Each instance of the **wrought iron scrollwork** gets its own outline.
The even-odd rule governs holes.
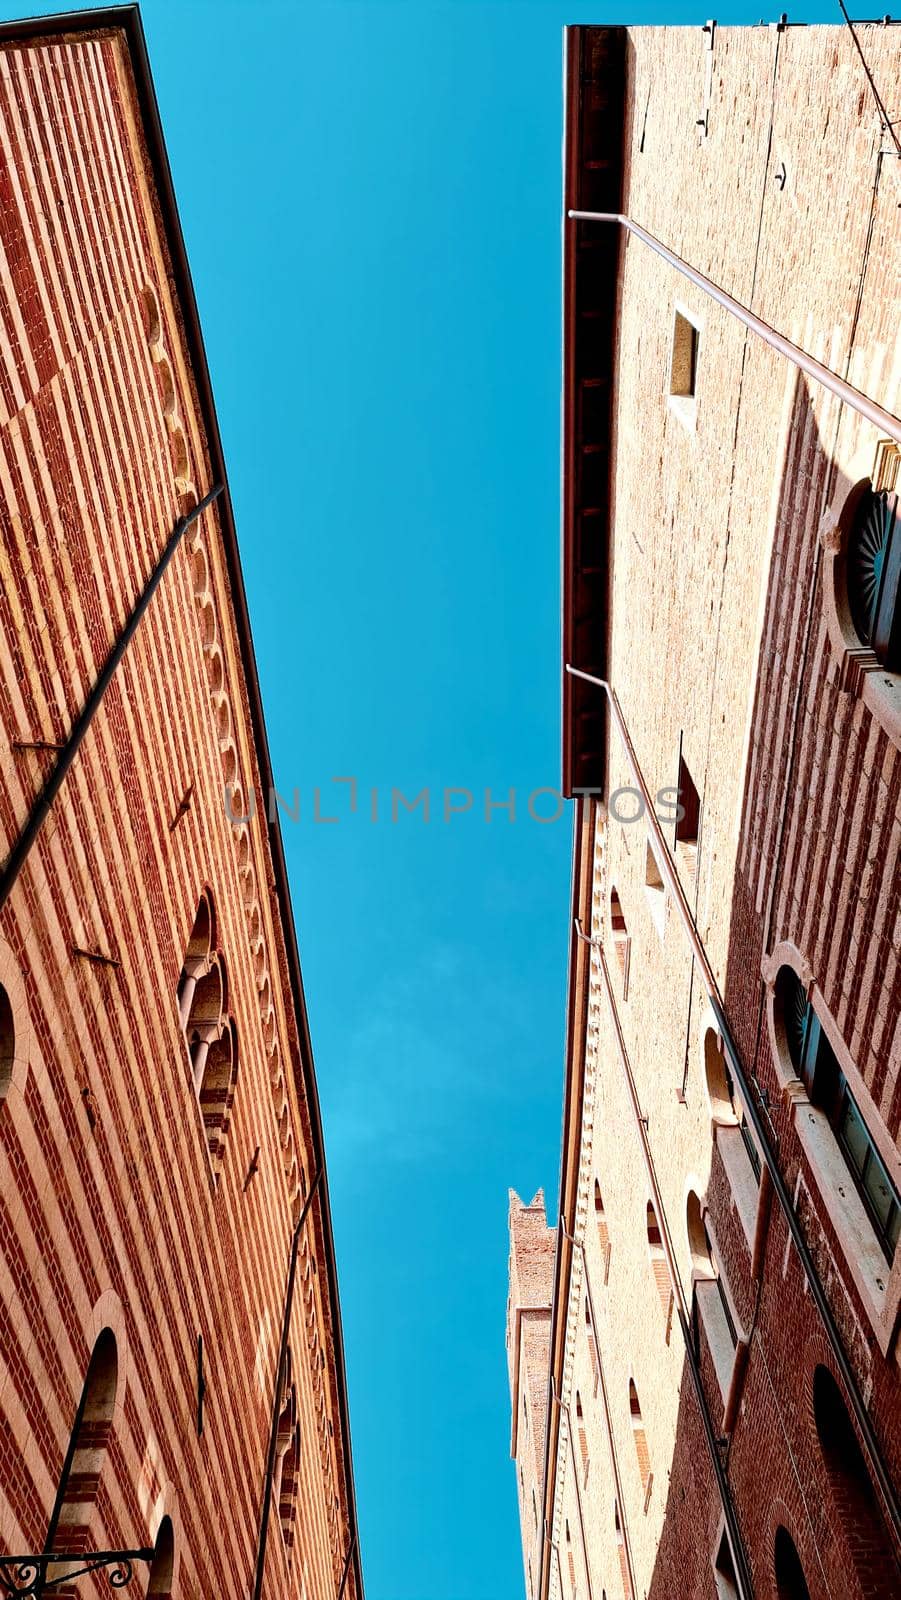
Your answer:
[[[124,1551],[105,1551],[68,1555],[59,1551],[18,1556],[0,1556],[0,1595],[21,1600],[32,1600],[63,1585],[68,1585],[79,1578],[106,1569],[110,1587],[118,1589],[127,1587],[132,1579],[134,1562],[152,1563],[155,1550],[147,1548]],[[53,1566],[65,1568],[57,1577],[47,1574]]]

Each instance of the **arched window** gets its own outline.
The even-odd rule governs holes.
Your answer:
[[[178,991],[179,1013],[190,1057],[192,1082],[199,1101],[211,1165],[215,1174],[221,1164],[234,1095],[238,1068],[237,1036],[234,1022],[227,1017],[227,976],[223,960],[214,950],[214,913],[210,897],[205,894],[201,899],[186,951]]]
[[[290,1554],[294,1545],[299,1465],[299,1425],[295,1425],[288,1449],[283,1459],[283,1463],[279,1495],[279,1518],[282,1535],[286,1550]]]
[[[880,665],[892,672],[901,672],[901,528],[899,524],[897,494],[886,490],[878,491],[869,485],[860,496],[848,538],[846,561],[848,601],[855,630],[862,643],[872,649]]]
[[[279,1521],[286,1550],[290,1553],[293,1544],[299,1457],[299,1429],[296,1385],[292,1380],[292,1358],[290,1347],[286,1353],[284,1379],[282,1387],[282,1404],[277,1426],[275,1464],[272,1493],[278,1508]]]
[[[892,1180],[841,1069],[828,1036],[800,978],[792,968],[783,965],[776,978],[776,996],[793,1067],[806,1088],[811,1104],[824,1112],[887,1263],[893,1263],[901,1230],[901,1194]]]
[[[793,1540],[785,1528],[780,1525],[776,1533],[774,1544],[774,1566],[777,1594],[780,1600],[810,1600],[810,1595],[799,1556]]]
[[[622,997],[625,1001],[628,997],[631,942],[621,902],[615,886],[610,892],[610,915],[612,942],[622,981]]]
[[[73,1427],[70,1443],[46,1540],[46,1549],[76,1556],[88,1547],[90,1515],[96,1496],[111,1429],[118,1381],[118,1359],[115,1335],[106,1327],[98,1336],[93,1349]],[[48,1569],[48,1575],[57,1584],[71,1567],[71,1563],[54,1565]]]
[[[666,1330],[666,1342],[669,1343],[674,1297],[659,1225],[653,1203],[648,1200],[646,1212],[647,1239],[653,1278],[664,1315]]]
[[[645,1492],[645,1511],[647,1508],[652,1478],[648,1445],[636,1386],[633,1380],[629,1381],[629,1405],[632,1430],[642,1487]]]
[[[749,1247],[753,1249],[760,1190],[761,1158],[755,1137],[747,1121],[744,1108],[736,1092],[723,1049],[721,1036],[713,1026],[705,1031],[703,1048],[705,1079],[715,1144],[721,1158]]]
[[[198,1092],[211,1161],[215,1172],[220,1166],[232,1108],[238,1071],[238,1057],[237,1036],[234,1022],[230,1021],[223,1028],[220,1036],[210,1047]]]
[[[150,1570],[147,1592],[147,1597],[160,1597],[160,1600],[167,1600],[171,1597],[174,1569],[174,1539],[172,1523],[168,1516],[163,1516],[155,1544],[154,1555]]]
[[[213,943],[213,913],[211,903],[207,895],[202,895],[185,954],[178,989],[178,999],[179,1013],[183,1028],[187,1027],[197,983],[207,970]]]
[[[725,1404],[730,1390],[738,1339],[731,1303],[720,1265],[716,1257],[700,1198],[694,1190],[690,1190],[687,1202],[687,1230],[692,1263],[693,1309],[703,1328],[723,1398]]]
[[[15,1058],[15,1033],[12,1007],[6,990],[0,984],[0,1104],[3,1100],[10,1086]]]
[[[590,1465],[590,1459],[581,1398],[577,1390],[576,1399],[576,1418],[578,1438],[583,1471],[583,1481],[587,1481]]]
[[[614,1530],[620,1565],[624,1600],[632,1600],[632,1589],[629,1572],[629,1564],[624,1535],[620,1514],[619,1503],[614,1502]]]
[[[814,1420],[824,1464],[840,1515],[840,1525],[856,1575],[864,1592],[879,1592],[891,1572],[896,1575],[889,1585],[893,1592],[901,1593],[901,1574],[879,1510],[879,1505],[859,1442],[838,1384],[829,1369],[819,1364],[815,1370],[813,1380],[813,1404]]]
[[[213,956],[204,975],[196,982],[186,1028],[186,1034],[192,1066],[192,1075],[195,1087],[200,1092],[211,1046],[220,1039],[226,999],[226,980],[224,966],[218,956]]]
[[[594,1181],[594,1205],[596,1224],[604,1269],[603,1278],[604,1284],[608,1282],[611,1252],[611,1244],[602,1196],[598,1180]]]

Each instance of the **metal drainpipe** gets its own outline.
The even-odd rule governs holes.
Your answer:
[[[591,1317],[597,1360],[598,1372],[617,1498],[622,1524],[622,1529],[632,1591],[637,1600],[638,1591],[630,1541],[624,1498],[620,1476],[608,1394],[604,1374],[598,1333],[583,1240],[568,1232],[561,1216],[559,1226],[571,1244],[580,1251]],[[570,1425],[570,1440],[573,1436],[568,1404],[565,1408]],[[583,1547],[586,1552],[586,1566],[588,1565],[583,1523]],[[579,1496],[580,1521],[582,1520],[581,1501]],[[591,1591],[590,1572],[589,1568],[589,1591]],[[578,1497],[578,1478],[577,1474],[577,1493]]]
[[[739,320],[771,347],[901,446],[901,421],[792,342],[689,264],[632,219],[622,214],[569,210],[566,216],[573,221],[617,224],[639,239]]]
[[[691,1316],[679,1273],[665,1206],[658,1180],[646,1122],[643,1115],[616,1004],[615,994],[602,944],[590,938],[577,924],[576,935],[598,952],[609,1006],[615,1029],[620,1056],[642,1148],[645,1166],[651,1187],[669,1275],[678,1308],[678,1316],[688,1363],[724,1512],[725,1526],[740,1593],[740,1600],[753,1600],[753,1583],[729,1484],[706,1399],[692,1335]]]
[[[259,1600],[262,1590],[270,1514],[283,1374],[288,1343],[299,1245],[305,1223],[322,1176],[322,1166],[317,1171],[293,1233],[286,1289],[279,1353],[275,1376],[268,1451],[260,1516],[257,1557],[253,1590],[253,1600]]]
[[[223,491],[224,485],[219,483],[186,515],[178,520],[125,625],[91,690],[30,812],[25,824],[8,857],[0,877],[0,910],[5,904],[88,729],[118,666],[121,662],[147,608],[188,528]]]
[[[601,689],[606,695],[638,789],[644,801],[646,819],[658,847],[660,867],[699,965],[722,1040],[730,1059],[732,1074],[761,1149],[770,1176],[852,1406],[897,1540],[901,1543],[901,1506],[878,1440],[805,1238],[736,1042],[719,991],[718,984],[695,923],[645,781],[616,694],[608,681],[567,665],[564,671]]]

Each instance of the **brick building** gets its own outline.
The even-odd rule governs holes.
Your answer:
[[[899,1594],[901,1115],[901,533],[895,521],[901,427],[901,152],[888,122],[901,108],[901,30],[893,26],[721,29],[569,29],[566,44],[563,529],[564,787],[576,805],[559,1224],[548,1229],[542,1202],[512,1202],[508,1339],[528,1600],[640,1600],[641,1596],[853,1600]]]
[[[0,881],[0,1591],[100,1596],[125,1569],[78,1576],[92,1552],[135,1551],[130,1592],[204,1600],[214,1596],[362,1600],[335,1264],[312,1058],[281,841],[265,805],[271,777],[228,489],[185,525],[191,513],[225,478],[208,374],[137,10],[125,7],[0,28],[0,824],[5,862]],[[58,1559],[16,1572],[3,1558],[51,1551]]]

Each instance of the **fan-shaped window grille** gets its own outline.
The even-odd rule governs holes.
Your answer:
[[[847,560],[848,599],[855,628],[862,642],[873,650],[879,662],[889,671],[901,671],[901,530],[898,525],[898,501],[895,492],[867,490],[863,494],[848,541]]]

